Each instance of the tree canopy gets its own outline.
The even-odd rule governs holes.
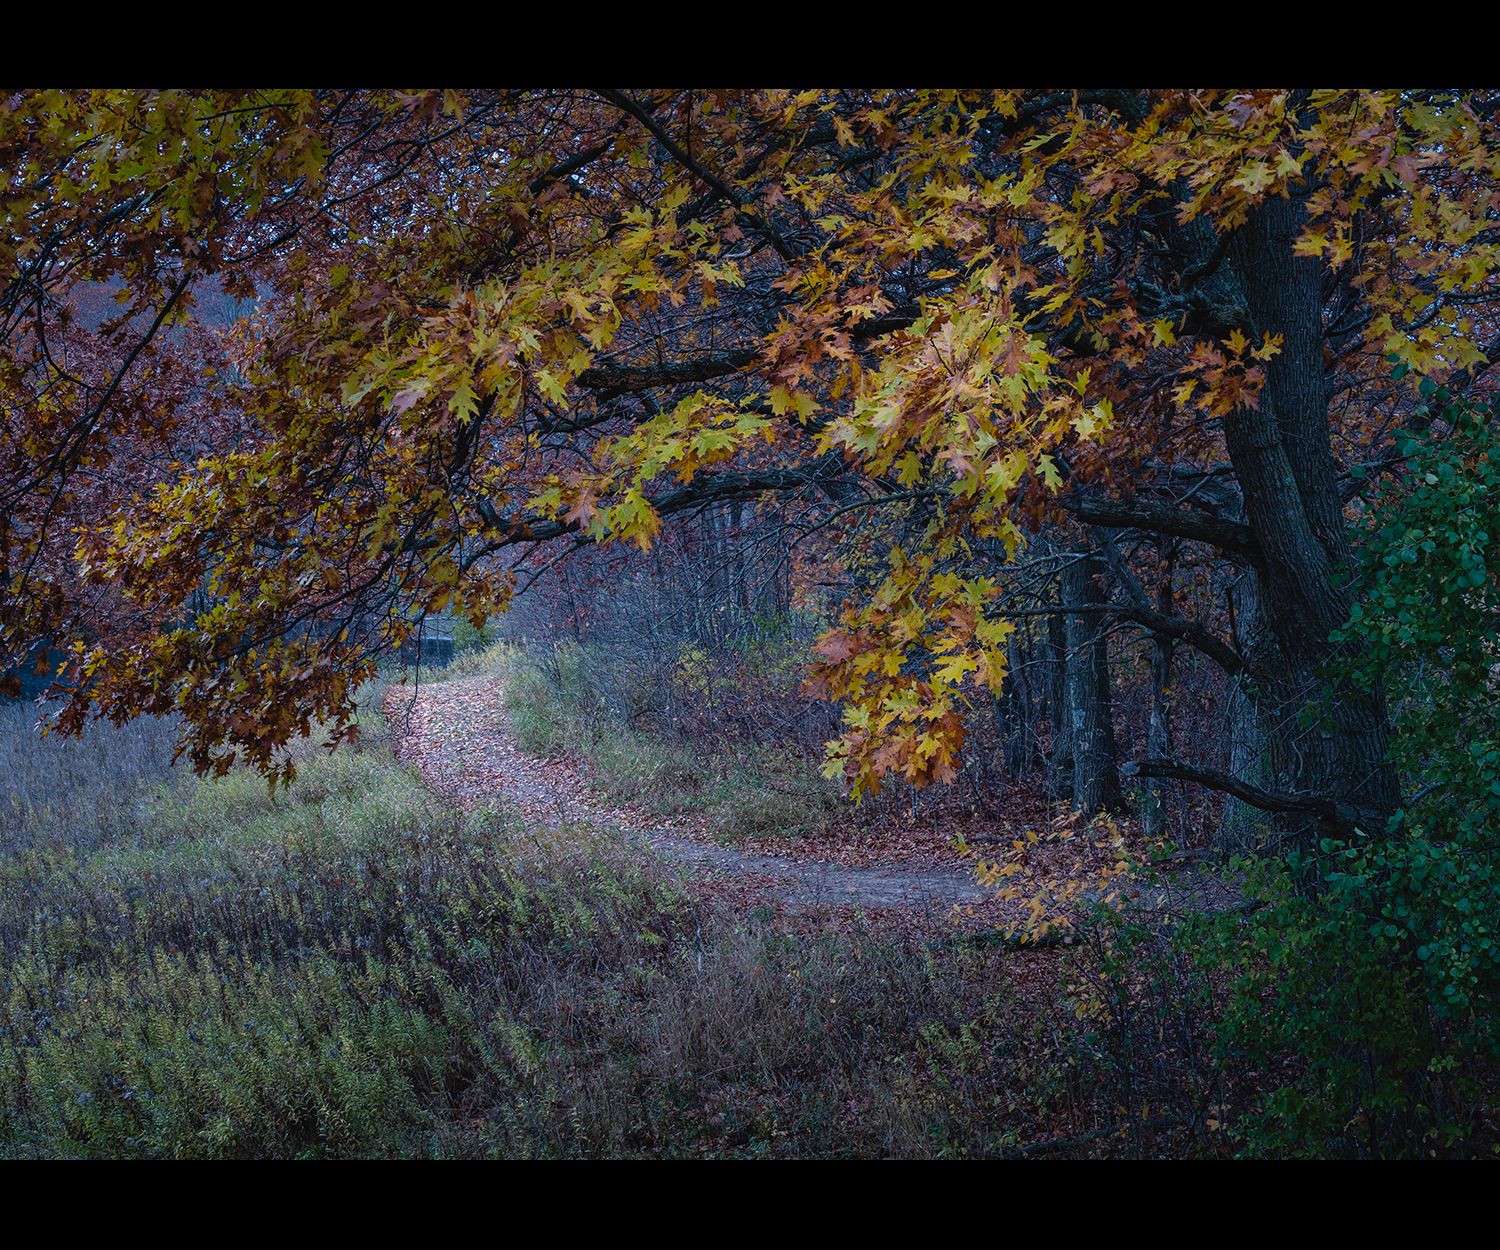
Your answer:
[[[870,593],[848,601],[814,648],[812,687],[845,707],[828,766],[860,793],[892,773],[918,783],[951,778],[975,693],[1002,691],[1012,628],[1002,570],[1040,532],[1080,525],[1180,539],[1252,572],[1266,626],[1250,644],[1131,592],[1121,612],[1255,683],[1267,712],[1273,767],[1254,785],[1173,758],[1140,761],[1140,774],[1191,776],[1269,810],[1367,828],[1396,806],[1381,685],[1329,675],[1350,616],[1351,514],[1421,423],[1419,379],[1476,389],[1495,351],[1500,98],[1453,91],[556,91],[33,92],[9,97],[0,113],[0,662],[14,668],[46,642],[63,650],[58,723],[179,712],[195,765],[223,770],[240,757],[275,775],[290,767],[280,749],[320,717],[348,730],[354,688],[424,612],[455,611],[478,623],[508,605],[522,554],[560,539],[652,545],[666,520],[715,500],[768,498],[826,516],[905,508],[907,538],[885,545]]]

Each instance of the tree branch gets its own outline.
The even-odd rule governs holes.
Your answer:
[[[1186,780],[1228,794],[1253,807],[1270,812],[1312,814],[1343,830],[1380,828],[1385,824],[1385,816],[1376,808],[1341,802],[1309,795],[1293,795],[1268,791],[1218,771],[1175,760],[1150,758],[1137,762],[1128,762],[1122,768],[1123,776],[1144,778],[1159,777]]]
[[[738,372],[758,359],[759,353],[755,348],[739,348],[651,366],[626,365],[608,361],[590,366],[578,376],[578,384],[605,392],[600,398],[609,398],[622,393],[669,385],[704,381]]]
[[[799,469],[758,471],[732,474],[699,474],[692,483],[648,500],[658,516],[667,516],[709,502],[749,498],[768,492],[788,492],[802,490],[832,479],[844,470],[844,461],[839,453],[829,453]],[[487,548],[492,551],[518,542],[544,542],[578,531],[582,525],[576,521],[517,518],[513,520],[500,516],[490,501],[481,499],[475,506],[495,537]]]
[[[622,92],[610,90],[599,90],[602,97],[639,120],[681,166],[691,172],[705,184],[730,201],[745,219],[764,235],[784,260],[789,261],[793,258],[791,250],[775,229],[757,215],[744,207],[742,197],[715,175],[697,162],[677,144],[655,118],[630,97]]]
[[[1117,529],[1135,528],[1203,542],[1251,563],[1260,563],[1259,544],[1249,526],[1203,513],[1138,499],[1129,501],[1107,499],[1095,496],[1077,495],[1059,500],[1060,505],[1086,523]]]

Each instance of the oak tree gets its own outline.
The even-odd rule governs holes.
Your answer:
[[[1263,622],[1249,644],[1186,615],[1090,554],[1069,639],[1097,638],[1100,619],[1126,619],[1225,668],[1252,697],[1268,764],[1253,784],[1191,760],[1147,757],[1134,772],[1198,780],[1290,821],[1372,826],[1398,804],[1382,688],[1332,676],[1349,613],[1350,517],[1365,484],[1400,463],[1393,433],[1414,419],[1415,377],[1476,389],[1495,350],[1497,98],[1452,91],[597,91],[30,92],[11,96],[0,113],[0,387],[0,659],[15,665],[46,639],[66,649],[58,724],[176,711],[197,766],[290,769],[280,749],[320,717],[347,731],[355,687],[423,612],[458,611],[478,623],[508,604],[518,554],[560,539],[652,545],[666,520],[716,501],[761,500],[828,513],[903,508],[910,538],[890,544],[871,595],[847,604],[814,648],[811,687],[845,707],[828,768],[862,793],[893,774],[919,784],[953,777],[974,701],[1002,692],[1013,625],[1003,590],[1007,565],[1043,528],[1169,541],[1245,571]],[[1090,803],[1115,803],[1108,772],[1087,767],[1104,724],[1071,733]],[[226,331],[203,312],[212,297],[250,300],[255,310]],[[102,290],[121,303],[113,318],[84,318],[85,298]],[[1122,586],[1119,602],[1096,597],[1106,571]]]

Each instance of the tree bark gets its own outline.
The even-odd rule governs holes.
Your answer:
[[[1017,780],[1029,775],[1034,762],[1034,726],[1035,709],[1022,644],[1024,631],[1016,631],[1007,644],[1008,670],[999,703],[1000,721],[1003,738],[1002,753],[1006,779]]]
[[[1253,678],[1247,672],[1231,680],[1225,703],[1228,775],[1262,789],[1273,785],[1264,744]],[[1253,852],[1261,846],[1272,829],[1268,814],[1230,795],[1226,800],[1214,841],[1215,849],[1225,855]],[[1247,576],[1229,590],[1235,645],[1242,655],[1255,656],[1266,648],[1254,576]]]
[[[1151,674],[1152,702],[1147,731],[1147,756],[1163,758],[1173,755],[1170,722],[1170,691],[1174,646],[1171,638],[1160,633],[1151,635]],[[1160,838],[1165,832],[1167,780],[1151,777],[1146,784],[1146,798],[1141,815],[1143,833],[1149,838]],[[1173,615],[1173,561],[1167,557],[1158,598],[1158,610],[1166,616]]]
[[[1090,816],[1102,811],[1120,812],[1124,807],[1113,726],[1104,612],[1071,612],[1066,616],[1068,713],[1070,717],[1073,754],[1072,802],[1076,809]],[[1063,606],[1085,608],[1106,603],[1094,576],[1103,569],[1102,562],[1092,556],[1071,562],[1062,572]]]
[[[1398,785],[1387,757],[1388,732],[1384,693],[1364,694],[1324,672],[1340,656],[1329,635],[1347,622],[1352,601],[1343,578],[1352,561],[1330,440],[1323,361],[1321,268],[1315,260],[1296,257],[1292,249],[1306,215],[1301,199],[1273,198],[1252,212],[1247,223],[1230,238],[1229,257],[1241,285],[1253,335],[1281,334],[1281,351],[1270,361],[1258,408],[1239,408],[1225,419],[1226,440],[1259,552],[1258,593],[1267,641],[1251,659],[1251,677],[1260,695],[1272,771],[1284,789],[1388,813],[1399,803]],[[1298,831],[1310,835],[1316,823],[1304,817]]]
[[[1051,614],[1047,619],[1049,663],[1049,714],[1051,733],[1051,756],[1048,769],[1049,791],[1054,799],[1071,800],[1073,792],[1073,752],[1072,723],[1068,687],[1068,651],[1066,617]]]

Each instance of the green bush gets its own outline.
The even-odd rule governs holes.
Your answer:
[[[1238,988],[1222,1028],[1227,1051],[1284,1074],[1279,1085],[1254,1099],[1240,1126],[1246,1149],[1253,1153],[1369,1156],[1473,1153],[1494,1137],[1484,1109],[1493,1096],[1500,1042],[1500,693],[1493,672],[1500,646],[1500,408],[1473,410],[1423,382],[1429,431],[1399,438],[1406,472],[1380,492],[1361,554],[1357,600],[1349,625],[1337,635],[1350,656],[1345,673],[1367,688],[1381,681],[1395,694],[1392,754],[1411,799],[1386,828],[1334,841],[1279,865],[1256,865],[1253,884],[1266,905],[1243,925],[1223,925],[1205,948],[1213,966],[1234,970]]]
[[[476,628],[465,616],[457,615],[452,618],[452,633],[455,655],[459,656],[469,652],[484,651],[496,641],[497,635],[494,626],[487,624],[481,628]]]

